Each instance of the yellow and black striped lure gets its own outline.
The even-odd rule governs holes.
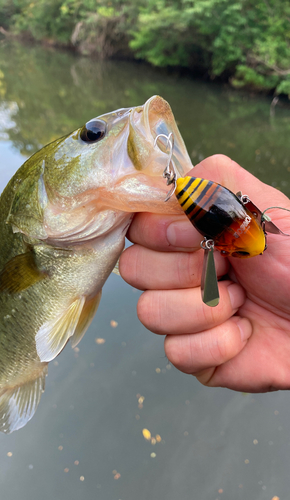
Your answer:
[[[193,225],[204,237],[201,246],[205,251],[205,255],[201,282],[202,298],[205,303],[212,307],[219,304],[219,295],[217,278],[213,254],[214,249],[219,250],[222,255],[228,257],[248,258],[262,254],[267,247],[266,242],[266,232],[285,235],[264,213],[245,195],[240,192],[236,194],[218,183],[205,179],[189,176],[182,178],[177,178],[173,160],[173,135],[159,134],[155,140],[155,145],[160,138],[167,140],[165,147],[169,148],[169,156],[167,165],[162,176],[167,179],[167,185],[173,185],[165,200],[166,202],[174,193],[183,210]]]
[[[189,219],[196,229],[208,240],[213,240],[215,249],[219,250],[222,255],[242,258],[251,257],[262,254],[266,246],[265,234],[261,225],[255,216],[242,202],[236,195],[226,188],[219,184],[212,181],[193,177],[186,177],[176,179],[176,185],[175,194],[182,208]]]
[[[241,193],[235,194],[223,186],[210,180],[188,176],[184,178],[174,178],[168,183],[175,182],[175,194],[180,205],[193,225],[204,237],[201,246],[205,251],[205,255],[201,282],[202,298],[207,305],[213,307],[219,304],[219,292],[213,254],[214,249],[219,250],[222,255],[229,257],[247,258],[261,255],[267,247],[266,242],[266,232],[285,235],[270,219],[255,206],[248,196]]]

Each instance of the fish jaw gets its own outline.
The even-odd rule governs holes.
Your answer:
[[[106,194],[108,200],[121,210],[136,212],[149,211],[155,213],[181,213],[180,208],[174,196],[166,204],[164,201],[169,189],[162,175],[169,161],[169,151],[165,138],[155,144],[156,137],[161,134],[166,136],[173,135],[173,153],[172,158],[177,176],[184,176],[193,167],[169,104],[159,96],[153,96],[142,106],[134,108],[129,113],[129,131],[127,141],[127,150],[128,156],[123,164],[114,161],[116,168],[115,183],[108,188]]]

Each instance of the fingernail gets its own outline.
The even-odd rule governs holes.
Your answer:
[[[234,310],[239,308],[244,302],[245,300],[245,294],[241,286],[237,284],[231,284],[228,288],[229,297],[230,299],[231,305]]]
[[[252,327],[250,321],[245,318],[239,318],[237,322],[237,325],[240,331],[241,338],[242,342],[246,342],[248,340],[252,333]]]
[[[167,228],[167,240],[170,245],[177,247],[194,248],[199,246],[202,236],[197,233],[190,222],[191,221],[183,220],[181,221],[176,221],[171,223]]]

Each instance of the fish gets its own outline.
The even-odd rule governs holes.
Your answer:
[[[144,105],[120,109],[94,118],[75,131],[45,146],[26,161],[9,181],[0,198],[0,431],[8,434],[24,426],[33,417],[44,391],[49,362],[56,358],[70,340],[73,348],[79,343],[89,326],[98,308],[104,283],[115,267],[124,248],[126,232],[136,212],[149,211],[154,213],[179,214],[181,210],[176,198],[164,205],[165,187],[161,176],[167,162],[166,143],[156,145],[155,139],[159,134],[175,136],[172,156],[178,175],[183,176],[193,167],[169,105],[161,96],[152,96]]]

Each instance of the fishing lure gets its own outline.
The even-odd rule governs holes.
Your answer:
[[[155,145],[160,138],[166,138],[166,145],[169,149],[169,159],[163,175],[167,180],[167,185],[173,185],[165,200],[166,202],[174,193],[183,210],[195,228],[204,236],[201,245],[205,252],[201,283],[202,297],[204,303],[212,307],[217,306],[219,302],[218,284],[213,254],[215,248],[223,255],[240,258],[247,258],[262,254],[267,247],[266,240],[266,234],[271,233],[289,236],[281,231],[264,212],[262,213],[258,207],[245,195],[240,192],[235,194],[231,191],[218,183],[205,179],[189,176],[178,179],[172,158],[173,146],[173,135],[159,134],[155,140]]]

